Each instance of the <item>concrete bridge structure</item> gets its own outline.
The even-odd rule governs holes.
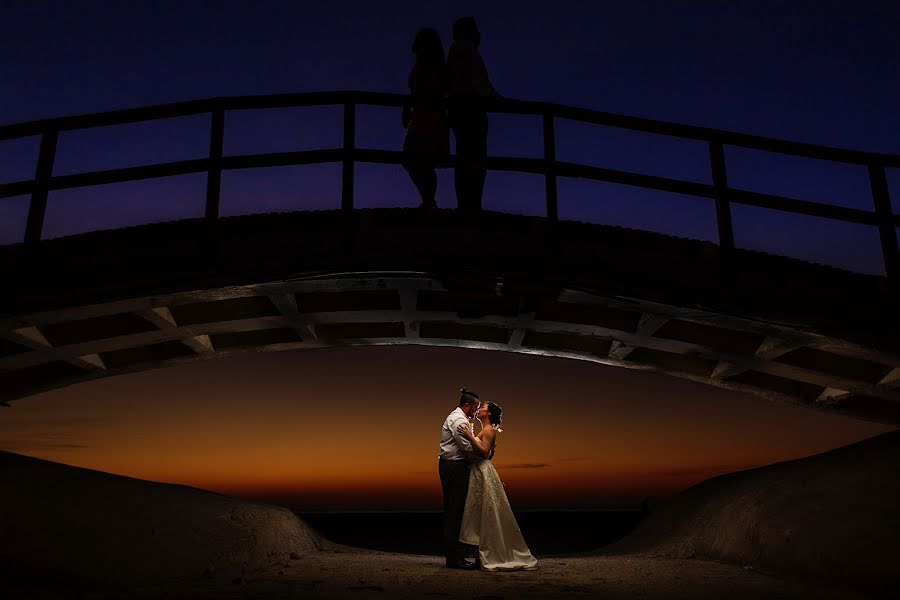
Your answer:
[[[0,197],[32,195],[24,243],[0,247],[5,292],[0,300],[0,400],[8,403],[42,391],[107,376],[255,351],[297,350],[350,345],[411,344],[466,347],[556,356],[666,373],[706,384],[886,423],[900,424],[900,334],[897,233],[900,217],[891,211],[884,169],[900,166],[900,157],[833,149],[545,104],[507,101],[489,106],[492,111],[539,115],[544,120],[544,159],[489,157],[488,168],[544,174],[547,216],[529,217],[487,212],[466,216],[451,210],[354,209],[353,168],[357,162],[401,163],[403,153],[355,148],[355,105],[401,106],[406,96],[353,92],[332,93],[218,99],[0,127],[0,140],[31,135],[44,136],[34,180],[0,184]],[[44,240],[40,231],[50,190],[206,171],[208,175],[206,217]],[[878,227],[887,277],[870,276],[734,247],[730,204],[740,203]],[[583,177],[707,197],[718,218],[719,244],[608,226],[558,220],[556,208],[556,178]],[[204,159],[62,176],[52,175],[56,141],[60,131],[199,113],[211,114],[210,156]],[[555,159],[554,122],[569,119],[707,141],[710,148],[711,185],[559,162]],[[733,189],[727,185],[723,148],[730,145],[865,165],[869,171],[875,210],[865,211]],[[344,168],[341,208],[224,218],[218,216],[219,181],[223,169],[339,161]],[[344,104],[344,145],[337,149],[257,155],[222,156],[225,114],[231,110],[324,104]]]

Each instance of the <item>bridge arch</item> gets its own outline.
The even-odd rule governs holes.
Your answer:
[[[0,388],[7,402],[56,387],[112,375],[254,351],[296,350],[349,345],[401,344],[444,345],[548,355],[661,372],[703,383],[887,423],[900,423],[900,356],[891,329],[878,329],[894,308],[873,301],[881,280],[776,257],[749,255],[741,281],[722,281],[714,245],[598,226],[563,228],[566,240],[549,259],[534,218],[486,214],[466,227],[466,242],[448,253],[448,244],[460,236],[458,214],[423,215],[414,209],[362,212],[350,243],[339,234],[348,227],[342,214],[287,214],[223,220],[212,251],[206,223],[174,223],[45,242],[41,278],[24,287],[17,300],[40,311],[20,311],[0,321],[3,354],[0,358]],[[134,242],[115,254],[116,237]]]

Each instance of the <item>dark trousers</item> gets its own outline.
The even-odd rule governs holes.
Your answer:
[[[446,557],[448,561],[464,559],[466,549],[465,545],[458,541],[468,492],[469,476],[469,463],[464,460],[451,460],[439,459],[438,469],[443,495],[444,520],[443,535]]]
[[[488,121],[486,112],[481,110],[461,109],[457,108],[450,111],[450,123],[455,136],[457,161],[454,172],[454,179],[458,208],[464,212],[471,213],[481,211],[486,169]]]

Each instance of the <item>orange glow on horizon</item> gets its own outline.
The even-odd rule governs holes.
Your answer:
[[[501,434],[495,463],[514,507],[592,507],[636,505],[647,496],[653,502],[718,474],[813,454],[881,433],[888,427],[781,404],[659,375],[560,359],[448,348],[370,347],[245,356],[112,378],[47,393],[17,402],[0,413],[0,449],[112,473],[196,487],[303,508],[326,509],[440,508],[440,489],[436,468],[439,427],[456,402],[455,391],[464,384],[504,406],[505,431]]]

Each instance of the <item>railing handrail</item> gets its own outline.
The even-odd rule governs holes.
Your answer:
[[[483,108],[492,113],[519,114],[542,117],[544,149],[543,158],[487,157],[485,168],[542,174],[545,178],[548,230],[551,234],[558,219],[556,177],[580,177],[715,199],[719,245],[723,256],[729,256],[734,247],[730,203],[737,203],[878,227],[885,270],[895,289],[900,290],[900,258],[896,230],[900,223],[900,214],[894,214],[888,191],[885,168],[900,167],[900,155],[868,152],[802,143],[735,132],[622,115],[550,103],[508,99],[485,100]],[[41,143],[34,179],[0,184],[0,198],[31,193],[25,237],[26,246],[36,244],[41,238],[48,193],[52,190],[201,172],[207,172],[206,219],[218,219],[221,171],[227,169],[337,162],[343,163],[341,209],[352,210],[355,162],[401,164],[405,156],[403,152],[357,148],[355,144],[356,105],[399,107],[415,101],[406,94],[356,91],[336,91],[211,98],[76,116],[68,116],[0,126],[0,141],[40,135]],[[201,114],[211,115],[210,150],[206,158],[55,176],[52,172],[60,132],[172,118]],[[708,145],[712,184],[558,161],[555,148],[555,118],[704,142]],[[726,145],[762,151],[867,166],[875,210],[858,209],[732,188],[727,183],[724,149]],[[224,155],[224,112],[231,111],[343,105],[343,142],[340,148],[260,154]],[[452,164],[459,159],[450,156],[443,164]]]
[[[59,132],[210,113],[216,110],[228,111],[338,105],[349,103],[366,105],[399,107],[410,101],[410,95],[394,93],[346,90],[342,91],[290,93],[209,98],[70,116],[48,118],[0,126],[0,141],[38,135],[51,130]],[[489,112],[540,116],[546,114],[569,120],[668,136],[705,141],[717,140],[722,144],[810,158],[857,164],[876,164],[888,167],[900,167],[900,154],[879,153],[801,142],[686,124],[657,120],[553,103],[512,99],[493,99],[485,102]]]

